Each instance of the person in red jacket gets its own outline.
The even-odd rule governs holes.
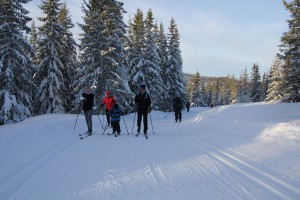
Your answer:
[[[106,91],[106,95],[103,100],[101,106],[103,107],[105,104],[106,110],[107,124],[109,127],[111,123],[109,122],[111,122],[110,117],[110,111],[113,107],[116,102],[114,98],[110,93],[110,91]]]

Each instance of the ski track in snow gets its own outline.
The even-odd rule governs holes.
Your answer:
[[[154,131],[149,120],[148,141],[142,134],[136,138],[134,134],[128,134],[125,127],[121,120],[122,134],[116,138],[112,135],[104,135],[97,117],[93,117],[94,134],[81,141],[77,133],[83,133],[86,127],[83,117],[79,117],[76,132],[70,131],[74,126],[76,115],[48,115],[32,118],[18,124],[0,127],[0,150],[6,154],[0,159],[0,199],[11,200],[19,200],[54,199],[58,200],[135,199],[151,200],[178,199],[203,199],[207,200],[228,199],[259,199],[263,200],[282,199],[300,199],[300,158],[299,154],[300,144],[298,137],[300,133],[300,114],[296,111],[300,104],[283,104],[275,105],[258,103],[260,104],[242,104],[218,107],[212,109],[204,108],[189,113],[183,112],[183,122],[174,124],[173,120],[174,116],[170,115],[166,118],[166,113],[156,112],[152,115]],[[134,114],[129,114],[126,119],[128,129],[130,133]],[[256,117],[255,112],[261,114]]]

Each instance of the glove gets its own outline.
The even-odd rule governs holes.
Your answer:
[[[86,99],[83,97],[78,98],[81,100],[79,101],[82,101]]]
[[[148,113],[152,112],[151,111],[151,107],[148,107]]]
[[[135,103],[135,108],[138,108],[139,105],[137,104],[139,103]]]

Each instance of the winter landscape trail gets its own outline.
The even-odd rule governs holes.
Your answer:
[[[93,117],[94,135],[81,140],[78,134],[86,132],[86,127],[84,119],[80,114],[76,130],[73,131],[76,115],[62,115],[57,114],[34,117],[17,124],[6,125],[0,127],[0,148],[1,152],[0,165],[0,199],[7,200],[94,200],[102,199],[143,200],[188,199],[192,200],[241,199],[245,200],[252,199],[270,200],[277,199],[287,199],[296,200],[300,198],[300,104],[268,104],[258,103],[254,104],[241,104],[212,108],[192,108],[190,112],[183,112],[183,122],[175,124],[173,114],[165,118],[168,113],[156,112],[151,113],[155,135],[149,121],[148,140],[141,134],[136,138],[131,132],[134,114],[124,116],[129,132],[128,136],[123,120],[121,122],[122,134],[118,137],[104,135],[97,115]],[[105,119],[100,115],[100,120]]]

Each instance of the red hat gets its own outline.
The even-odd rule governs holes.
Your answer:
[[[110,95],[110,91],[106,91],[106,95]]]

